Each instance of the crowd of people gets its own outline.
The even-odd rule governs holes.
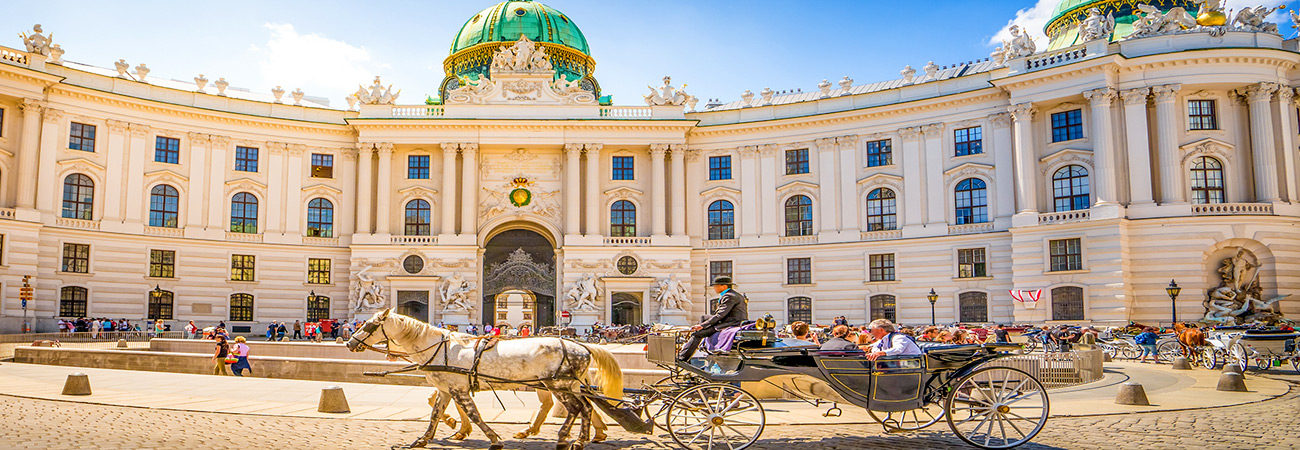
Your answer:
[[[143,327],[140,322],[133,323],[127,319],[91,318],[80,318],[76,319],[59,319],[57,326],[60,334],[70,335],[74,333],[88,333],[91,338],[107,338],[109,333],[146,333],[150,336],[157,336],[166,331],[170,331],[170,327],[161,321],[151,324],[145,321]]]
[[[957,326],[926,326],[920,327],[898,326],[896,332],[911,337],[917,341],[950,344],[971,344],[1001,342],[1010,342],[1009,334],[1003,323],[986,327],[968,328]],[[855,326],[849,325],[843,316],[835,318],[835,326],[820,329],[802,321],[792,323],[778,334],[782,337],[788,337],[820,345],[825,341],[837,335],[837,330],[843,327],[843,338],[862,346],[872,345],[876,340],[869,331],[869,325]]]

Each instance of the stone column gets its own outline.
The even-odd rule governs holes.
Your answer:
[[[303,215],[307,205],[302,196],[303,174],[311,169],[304,165],[304,153],[308,152],[304,144],[291,144],[286,147],[288,157],[287,162],[287,185],[284,191],[285,219],[284,231],[286,235],[300,237],[303,233],[304,224]]]
[[[588,236],[601,236],[600,220],[603,215],[601,204],[600,182],[604,175],[600,168],[601,164],[600,152],[603,146],[602,144],[584,144],[586,155],[586,167],[585,171],[586,181],[586,201],[585,212],[586,222],[584,234]]]
[[[671,215],[672,219],[669,234],[675,236],[686,236],[686,211],[685,198],[686,194],[685,169],[685,162],[687,149],[685,144],[673,144],[670,148],[672,153],[671,158]]]
[[[1297,132],[1294,127],[1296,123],[1295,113],[1295,89],[1283,85],[1278,92],[1278,107],[1279,123],[1281,127],[1281,144],[1283,160],[1282,164],[1284,185],[1282,187],[1282,193],[1290,203],[1297,203],[1299,194],[1296,183],[1297,177],[1296,144],[1295,136]]]
[[[68,134],[62,131],[67,129],[63,124],[63,111],[51,108],[45,108],[43,116],[43,122],[40,135],[40,144],[37,175],[36,206],[38,210],[60,216],[61,212],[58,201],[58,195],[62,190],[62,180],[57,179],[57,156],[60,148],[66,148]]]
[[[1277,159],[1274,137],[1271,99],[1279,87],[1277,83],[1264,82],[1246,88],[1245,92],[1249,101],[1250,128],[1257,202],[1275,202],[1280,200]]]
[[[570,143],[564,146],[565,163],[564,168],[565,177],[564,181],[565,235],[577,235],[581,234],[580,226],[581,222],[580,191],[580,156],[582,149],[582,144]]]
[[[1151,131],[1148,126],[1147,115],[1147,104],[1150,87],[1124,90],[1121,95],[1124,105],[1124,112],[1126,135],[1126,150],[1128,158],[1130,198],[1130,205],[1148,205],[1154,202],[1151,171],[1149,137]]]
[[[388,142],[375,143],[375,147],[379,155],[377,181],[376,189],[377,193],[375,220],[376,229],[375,234],[382,235],[390,235],[393,218],[391,213],[392,207],[392,189],[393,143]]]
[[[21,144],[19,148],[18,163],[17,207],[25,209],[31,209],[35,207],[37,186],[37,170],[40,151],[41,116],[45,109],[44,102],[26,97],[19,106],[23,113]]]
[[[757,236],[761,234],[761,225],[758,218],[762,207],[759,200],[759,181],[761,177],[757,168],[758,146],[743,146],[738,148],[737,152],[740,158],[740,172],[741,198],[740,205],[735,205],[740,211],[740,220],[737,225],[743,236]]]
[[[143,201],[148,194],[144,190],[144,179],[146,156],[153,149],[150,138],[152,132],[150,126],[132,123],[129,127],[131,135],[128,153],[129,165],[126,181],[125,200],[126,210],[124,223],[141,223],[145,215],[143,207]],[[102,192],[109,193],[107,188]]]
[[[1035,111],[1032,104],[1027,102],[1014,105],[1008,108],[1013,122],[1015,173],[1015,184],[1018,209],[1018,213],[1038,213],[1038,208],[1036,187],[1038,158],[1036,157],[1032,121]]]
[[[901,166],[903,171],[903,226],[919,226],[924,224],[924,210],[923,171],[924,159],[919,147],[920,127],[909,127],[898,130],[901,142],[901,151],[895,153],[895,163]],[[936,200],[940,203],[946,204],[946,201]]]
[[[283,223],[285,212],[285,155],[287,144],[279,142],[268,142],[264,145],[269,154],[269,163],[266,169],[268,182],[267,184],[266,219],[263,231],[265,235],[282,234],[284,230]]]
[[[925,196],[927,200],[926,219],[927,224],[941,227],[947,223],[946,212],[948,201],[939,201],[950,197],[944,186],[944,172],[943,168],[944,150],[942,143],[942,136],[945,128],[943,124],[930,124],[920,127],[924,137],[924,162]]]
[[[837,181],[840,203],[839,213],[840,221],[839,228],[842,233],[851,233],[854,239],[858,235],[860,210],[866,205],[861,204],[857,195],[857,176],[859,168],[858,155],[858,136],[854,135],[836,137],[836,144],[839,150],[839,176]]]
[[[685,211],[686,229],[686,235],[696,237],[704,237],[701,216],[701,206],[699,201],[700,183],[702,176],[701,171],[703,167],[698,163],[701,157],[699,149],[688,149],[683,147],[684,163],[688,164],[685,177],[685,191],[683,205]]]
[[[229,224],[225,222],[228,218],[228,199],[225,195],[225,185],[228,170],[232,167],[231,160],[228,156],[232,140],[226,136],[211,136],[211,142],[209,164],[209,174],[207,182],[208,196],[208,212],[206,224],[206,228],[213,230],[229,230]]]
[[[358,144],[359,154],[358,181],[357,185],[358,199],[356,203],[357,229],[357,234],[373,234],[373,229],[371,217],[373,202],[373,156],[376,144],[363,142]]]
[[[343,148],[338,152],[342,155],[343,163],[341,172],[343,189],[342,204],[338,206],[336,217],[342,217],[335,237],[350,236],[356,233],[357,185],[357,165],[359,153],[355,148]]]
[[[777,146],[770,144],[759,146],[760,158],[760,165],[759,180],[762,187],[760,192],[761,196],[761,209],[763,228],[760,235],[767,236],[784,236],[783,217],[783,205],[779,204],[776,191],[776,181],[780,176],[776,158],[778,151]]]
[[[1176,103],[1177,93],[1181,88],[1181,84],[1158,85],[1152,88],[1155,100],[1156,120],[1157,148],[1160,182],[1160,204],[1178,204],[1187,203],[1186,194],[1184,187],[1184,177],[1178,152],[1178,137],[1182,128],[1181,119],[1177,113]]]
[[[1113,141],[1113,129],[1111,107],[1117,95],[1114,89],[1108,87],[1086,91],[1082,94],[1090,102],[1093,131],[1092,135],[1094,160],[1092,193],[1094,197],[1094,205],[1113,203],[1117,202],[1116,175],[1116,162]]]
[[[211,143],[211,136],[200,133],[191,132],[186,136],[189,143],[189,155],[186,162],[189,166],[189,183],[185,208],[187,213],[185,223],[187,228],[191,227],[198,229],[205,226],[204,214],[206,210],[204,200],[207,189],[207,181],[206,177],[209,164],[206,160],[208,153],[207,149]]]
[[[130,160],[127,155],[127,145],[130,136],[128,122],[108,119],[106,123],[107,132],[102,135],[106,144],[103,150],[105,154],[106,171],[104,183],[104,196],[102,204],[105,222],[112,222],[121,223],[123,219],[123,203],[124,197],[132,194],[125,189],[127,185],[124,178],[132,169],[128,167]]]
[[[478,143],[462,143],[460,147],[462,151],[463,165],[462,173],[461,218],[461,234],[476,235],[477,231],[478,178],[479,176],[477,156]]]
[[[649,150],[651,162],[651,200],[652,206],[649,212],[651,217],[651,236],[666,236],[666,219],[667,211],[665,191],[665,157],[669,144],[651,144]]]
[[[454,235],[456,220],[456,181],[457,177],[456,164],[456,155],[460,145],[456,143],[442,143],[442,188],[440,193],[441,209],[439,234],[444,235]]]
[[[822,138],[814,141],[810,151],[810,160],[815,154],[817,163],[819,201],[817,205],[819,211],[820,223],[816,224],[823,238],[828,238],[835,233],[838,228],[838,210],[840,206],[837,193],[838,187],[835,181],[837,174],[835,163],[836,154],[838,149],[834,138]]]
[[[994,210],[994,217],[1008,217],[1015,214],[1015,191],[1012,187],[1012,183],[1007,183],[1006,180],[1014,180],[1014,152],[1012,147],[1011,128],[1011,117],[1009,113],[999,113],[988,116],[991,132],[988,136],[992,138],[992,143],[985,143],[987,149],[993,153],[994,161],[994,175],[997,180],[1001,180],[1000,186],[996,191]]]

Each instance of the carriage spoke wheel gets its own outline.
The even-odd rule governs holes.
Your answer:
[[[915,431],[925,428],[943,419],[944,415],[942,403],[936,402],[927,404],[920,408],[898,412],[884,412],[867,410],[868,414],[885,428],[887,432]]]
[[[1291,364],[1293,365],[1293,369],[1298,373],[1300,373],[1300,358],[1294,356],[1292,360],[1291,358]]]
[[[1236,364],[1244,374],[1248,366],[1249,360],[1246,349],[1242,344],[1238,343],[1233,345],[1229,349],[1229,356],[1228,360],[1230,364]]]
[[[948,396],[946,403],[947,422],[954,433],[964,441],[977,447],[999,449],[1015,447],[1031,440],[1044,426],[1049,414],[1049,403],[1045,388],[1039,381],[1026,372],[1017,369],[1001,367],[985,367],[961,378],[956,387]]]
[[[1177,342],[1169,341],[1171,342],[1165,342],[1159,345],[1157,349],[1157,355],[1158,361],[1163,361],[1172,363],[1175,357],[1183,356],[1181,345]]]
[[[1207,369],[1214,370],[1219,366],[1219,355],[1213,346],[1204,346],[1201,350],[1201,365]]]
[[[683,448],[707,450],[740,450],[752,445],[759,437],[764,428],[765,416],[762,406],[755,397],[743,390],[728,384],[706,384],[693,387],[684,391],[670,402],[666,418],[666,427],[673,440]]]
[[[1272,361],[1268,359],[1262,358],[1256,358],[1255,363],[1256,361],[1256,369],[1261,372],[1267,371],[1271,366]]]

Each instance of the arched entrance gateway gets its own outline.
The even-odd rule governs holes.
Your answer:
[[[555,302],[557,287],[556,280],[555,247],[551,240],[531,229],[508,229],[491,236],[484,246],[482,284],[483,303],[482,320],[484,324],[519,326],[525,324],[535,327],[555,325]]]

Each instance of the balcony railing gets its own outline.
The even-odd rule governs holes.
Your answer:
[[[241,242],[263,242],[263,234],[248,233],[226,232],[226,240]]]
[[[16,210],[12,208],[0,208],[0,219],[16,219]]]
[[[13,62],[17,64],[26,65],[28,61],[28,57],[26,54],[7,48],[0,47],[0,59]]]
[[[175,237],[183,237],[184,234],[183,229],[179,228],[146,226],[144,229],[144,233],[148,235]]]
[[[1048,224],[1084,221],[1088,220],[1090,216],[1090,210],[1085,209],[1080,210],[1066,211],[1061,212],[1043,213],[1039,214],[1039,224]]]
[[[650,107],[632,106],[604,106],[600,108],[600,118],[652,118],[653,112]]]
[[[100,222],[98,221],[77,219],[60,217],[56,218],[55,225],[61,227],[75,228],[93,230],[100,230]]]
[[[651,244],[651,237],[606,237],[603,239],[604,245],[611,246],[643,246]]]
[[[885,240],[901,238],[902,235],[901,230],[880,230],[878,231],[862,231],[860,235],[860,240],[867,241]]]
[[[816,235],[807,235],[803,236],[784,236],[780,237],[778,243],[781,245],[789,245],[810,244],[817,243],[818,239]]]
[[[1028,57],[1025,63],[1028,70],[1037,70],[1084,59],[1087,55],[1086,46],[1077,46],[1075,47],[1067,48]]]
[[[1192,213],[1195,215],[1274,215],[1273,206],[1271,203],[1219,203],[1217,204],[1202,204],[1192,205]]]
[[[391,116],[397,118],[410,118],[433,117],[443,116],[445,111],[443,105],[403,105],[399,106],[394,106],[391,110]]]
[[[438,236],[420,236],[391,236],[391,243],[395,245],[436,245],[438,242]]]
[[[738,247],[740,243],[739,244],[739,239],[713,239],[711,240],[704,240],[703,243],[705,248],[723,248]]]
[[[986,222],[984,223],[980,223],[957,225],[949,225],[948,230],[948,235],[956,235],[980,233],[993,231],[994,227],[992,222]]]
[[[303,237],[303,245],[322,246],[338,246],[340,240],[336,237]]]

